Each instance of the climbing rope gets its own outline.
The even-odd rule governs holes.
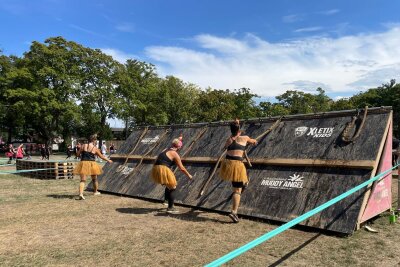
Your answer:
[[[276,129],[277,127],[280,123],[283,117],[281,117],[276,121],[275,121],[273,125],[260,135],[255,138],[257,141],[264,137],[269,133]],[[250,167],[252,167],[252,165],[250,159],[247,157],[246,159]],[[245,151],[245,155],[247,156],[247,149],[250,147],[247,147]]]
[[[225,149],[219,157],[214,167],[212,172],[208,178],[205,184],[203,185],[202,190],[201,190],[199,195],[202,196],[207,188],[211,180],[214,176],[219,165],[222,159],[226,154],[227,153],[227,149]],[[280,117],[271,127],[260,135],[255,138],[257,140],[259,140],[264,137],[278,126],[281,121],[282,117]],[[247,157],[246,159],[250,167],[252,166],[249,158]],[[245,155],[246,158],[247,154],[247,153]]]
[[[132,175],[133,171],[137,169],[142,163],[145,157],[149,155],[154,149],[154,148],[158,146],[158,145],[161,141],[167,134],[170,130],[171,129],[166,129],[165,131],[159,138],[155,143],[141,158],[138,164],[133,168],[131,173],[127,178]]]
[[[191,143],[185,152],[185,153],[182,154],[181,158],[185,157],[192,149],[194,145],[204,134],[207,130],[208,128],[206,125],[196,136]],[[178,168],[175,168],[173,173],[177,173],[176,172]]]
[[[353,132],[355,127],[356,127],[356,123],[359,118],[359,113],[355,116],[353,116],[351,121],[347,123],[341,135],[341,139],[343,142],[350,143],[354,142],[359,136],[364,126],[367,115],[368,110],[368,106],[366,106],[364,110],[364,112],[360,125],[353,135],[354,136],[351,136],[351,132]]]
[[[148,130],[149,127],[145,127],[145,128],[140,136],[132,150],[128,153],[125,160],[123,164],[119,165],[116,171],[119,172],[121,172],[125,170],[127,162],[128,162],[129,158],[130,155],[134,152],[141,141],[146,134]]]

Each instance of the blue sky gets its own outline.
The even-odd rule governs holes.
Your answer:
[[[231,89],[246,87],[265,98],[269,99],[290,89],[314,92],[317,87],[322,87],[333,99],[350,96],[355,93],[388,82],[391,78],[400,79],[400,1],[395,0],[381,1],[338,0],[334,1],[318,0],[299,1],[291,0],[272,1],[204,0],[141,0],[137,1],[71,0],[0,0],[0,49],[7,55],[21,55],[28,50],[32,41],[44,41],[47,37],[61,36],[89,47],[101,49],[123,63],[127,58],[134,58],[154,64],[161,76],[173,75],[204,88]]]

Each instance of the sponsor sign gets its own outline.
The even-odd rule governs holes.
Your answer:
[[[157,142],[159,140],[159,136],[158,135],[153,138],[146,138],[142,139],[141,143],[147,144],[151,144]]]
[[[265,178],[261,181],[261,186],[266,186],[270,188],[277,189],[284,189],[288,190],[295,189],[299,189],[303,188],[303,179],[304,177],[299,175],[295,173],[295,174],[292,175],[286,178],[280,178],[272,177],[274,178],[269,177]]]
[[[303,127],[299,127],[295,128],[295,137],[308,136],[312,137],[313,138],[322,138],[331,137],[333,133],[334,127],[329,127],[325,128],[319,127],[311,127],[301,126]]]

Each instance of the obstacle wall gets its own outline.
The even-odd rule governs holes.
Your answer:
[[[260,218],[286,222],[318,206],[374,176],[378,169],[387,165],[387,153],[383,153],[391,148],[391,130],[392,114],[390,106],[358,111],[354,110],[306,115],[298,115],[279,118],[266,118],[244,121],[242,128],[249,137],[259,137],[259,145],[250,147],[247,152],[253,167],[247,167],[250,184],[243,194],[239,214]],[[99,177],[100,190],[120,194],[156,200],[163,200],[164,188],[153,183],[149,177],[152,166],[158,154],[170,145],[171,141],[182,133],[184,137],[184,146],[180,153],[185,166],[194,177],[191,181],[178,171],[176,173],[178,184],[177,203],[219,211],[230,211],[231,184],[220,179],[217,172],[210,178],[222,152],[225,141],[230,135],[229,122],[136,128],[126,141],[119,149],[118,154],[112,156],[114,163],[104,165],[104,175]],[[385,193],[376,193],[377,185],[358,192],[305,221],[303,225],[344,233],[352,233],[361,222],[390,208],[391,196]],[[379,192],[390,192],[391,176],[387,176],[379,186]],[[365,217],[363,212],[375,202],[375,207]]]

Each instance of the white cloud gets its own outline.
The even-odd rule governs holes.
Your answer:
[[[106,54],[112,56],[113,58],[121,63],[125,63],[128,59],[136,59],[140,60],[139,57],[133,54],[126,53],[117,49],[109,48],[101,48],[101,51]]]
[[[318,26],[314,27],[309,27],[296,29],[294,32],[300,33],[301,32],[309,32],[318,31],[324,29],[321,27]]]
[[[300,14],[292,14],[290,15],[284,16],[282,17],[282,21],[285,23],[292,23],[296,22],[301,21],[304,19],[304,15]]]
[[[316,89],[319,87],[324,89],[325,90],[329,90],[330,88],[330,86],[324,83],[311,81],[303,80],[297,80],[299,81],[295,81],[288,83],[284,83],[281,85],[290,85],[292,89],[298,90],[306,92],[315,93],[315,89]]]
[[[330,16],[328,15],[333,15],[339,13],[340,10],[338,9],[329,9],[331,10],[327,10],[318,12],[320,14]]]
[[[335,38],[320,37],[306,38],[277,43],[272,43],[250,34],[241,39],[230,37],[226,38],[205,34],[193,37],[195,48],[188,48],[177,46],[154,46],[145,48],[145,52],[150,61],[156,65],[161,75],[174,75],[186,81],[197,84],[204,88],[209,86],[220,89],[248,87],[254,92],[263,96],[275,96],[287,90],[298,89],[310,91],[320,87],[332,94],[356,92],[388,82],[392,78],[399,79],[400,59],[400,27],[394,27],[380,33],[373,33]]]
[[[117,30],[123,32],[133,33],[135,32],[135,28],[134,24],[130,23],[120,23],[122,24],[118,24],[116,27]]]

